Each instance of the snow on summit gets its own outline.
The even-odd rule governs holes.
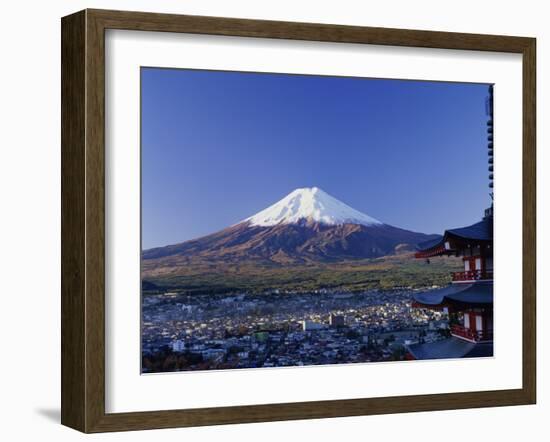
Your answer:
[[[353,224],[371,225],[382,224],[381,222],[361,212],[356,210],[316,187],[310,188],[300,188],[295,190],[279,201],[271,206],[244,220],[244,221],[256,226],[272,226],[278,224],[289,224],[296,223],[301,220],[305,220],[317,222],[330,225]]]

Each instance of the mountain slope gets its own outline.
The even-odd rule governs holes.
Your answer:
[[[169,246],[147,250],[142,253],[142,269],[144,276],[159,276],[165,274],[177,275],[179,267],[221,263],[227,264],[252,263],[271,266],[281,266],[289,264],[331,263],[384,256],[410,250],[417,244],[436,237],[403,229],[385,224],[343,203],[317,188],[308,188],[296,190],[275,204],[233,226],[200,238]]]

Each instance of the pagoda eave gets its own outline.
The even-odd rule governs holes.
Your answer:
[[[475,282],[473,283],[451,284],[443,288],[414,294],[413,297],[413,307],[436,309],[448,308],[454,311],[461,311],[472,308],[492,308],[493,302],[493,286],[492,282]]]
[[[453,255],[457,252],[454,250],[446,249],[444,245],[443,245],[427,250],[420,250],[415,253],[415,258],[422,259],[438,256],[447,255]]]
[[[407,347],[408,352],[407,359],[418,360],[456,358],[468,358],[493,357],[493,342],[472,343],[455,337],[451,337],[443,340],[432,343],[418,344],[412,344]]]

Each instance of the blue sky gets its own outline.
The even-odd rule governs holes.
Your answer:
[[[175,243],[205,235],[234,224],[274,203],[296,188],[316,186],[353,207],[388,224],[425,233],[440,233],[445,229],[469,224],[479,220],[490,201],[488,185],[485,99],[488,93],[488,85],[437,82],[168,69],[141,68],[142,124],[142,245],[144,249]]]

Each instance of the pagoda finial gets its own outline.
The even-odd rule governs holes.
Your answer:
[[[494,108],[493,99],[493,85],[489,85],[488,90],[488,95],[486,99],[486,113],[488,117],[487,124],[488,153],[489,187],[491,189],[493,189],[493,179],[494,175],[493,158],[494,147],[493,132],[493,112]],[[491,201],[493,201],[493,191],[490,192]]]

